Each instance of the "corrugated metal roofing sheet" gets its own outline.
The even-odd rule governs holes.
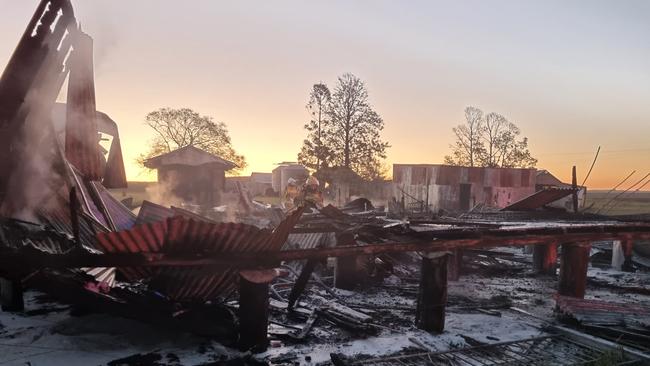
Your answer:
[[[234,223],[216,223],[194,220],[179,216],[156,222],[134,227],[127,231],[100,233],[97,238],[99,245],[107,252],[145,252],[186,253],[210,253],[278,251],[285,242],[290,232],[301,216],[303,209],[301,208],[285,219],[275,230],[261,229],[250,225]],[[227,297],[235,288],[237,279],[236,271],[229,269],[211,274],[206,274],[201,268],[165,267],[154,270],[147,268],[122,268],[118,269],[130,282],[145,278],[151,278],[150,287],[177,301],[207,300]]]
[[[149,201],[144,200],[141,206],[136,220],[135,225],[140,225],[153,222],[161,221],[167,218],[175,216],[173,210],[167,207],[159,205]]]
[[[134,226],[136,221],[136,216],[125,206],[112,195],[103,185],[98,182],[91,182],[94,186],[99,194],[101,199],[105,206],[108,213],[111,217],[113,223],[117,230],[127,230]]]
[[[321,247],[332,247],[336,245],[336,238],[334,232],[325,232],[321,233],[290,233],[282,249],[311,249]]]
[[[503,208],[502,211],[519,211],[532,210],[536,209],[572,194],[576,191],[572,188],[555,188],[549,188],[539,191],[512,204]]]

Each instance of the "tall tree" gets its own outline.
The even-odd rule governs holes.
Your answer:
[[[313,85],[308,102],[306,107],[310,114],[311,118],[309,122],[303,126],[308,132],[307,138],[304,141],[300,152],[297,159],[304,165],[318,171],[321,167],[327,166],[331,157],[331,152],[328,146],[323,142],[326,141],[328,118],[328,111],[331,101],[331,94],[329,88],[323,83],[318,83]]]
[[[175,109],[169,108],[162,108],[146,114],[145,124],[152,128],[156,134],[150,143],[149,150],[137,159],[142,166],[147,159],[187,146],[194,146],[208,152],[235,163],[238,167],[234,169],[229,173],[237,173],[246,167],[247,163],[242,155],[237,154],[233,147],[226,125],[222,122],[215,122],[212,117],[204,116],[188,108]]]
[[[318,130],[315,117],[305,128],[308,132],[308,136],[299,155],[299,161],[309,166],[315,162],[321,161],[319,167],[348,167],[365,179],[376,179],[384,177],[386,170],[383,164],[389,144],[381,139],[381,133],[385,122],[369,103],[367,90],[362,80],[350,73],[346,73],[338,78],[336,86],[322,109],[320,128]],[[316,150],[314,141],[317,131],[320,132],[322,147],[320,155]]]
[[[332,150],[334,164],[352,169],[364,178],[372,179],[382,175],[377,169],[381,166],[380,162],[386,158],[386,150],[390,145],[381,139],[381,132],[384,127],[384,122],[380,115],[373,109],[368,100],[368,92],[362,80],[350,73],[346,73],[338,78],[337,84],[332,95],[331,106],[328,110],[330,122],[328,129],[328,144]]]
[[[484,151],[483,141],[481,139],[484,129],[483,123],[484,119],[483,112],[478,108],[470,106],[465,108],[465,123],[453,128],[452,130],[457,139],[452,146],[452,155],[445,156],[445,163],[450,165],[475,166],[478,158]]]
[[[532,157],[528,148],[528,138],[520,137],[521,131],[517,126],[498,113],[490,113],[483,117],[483,113],[480,109],[473,107],[467,107],[465,111],[466,123],[453,129],[457,139],[452,146],[452,156],[445,156],[445,163],[452,165],[463,165],[489,167],[518,167],[522,168],[533,167],[537,164],[537,159]]]

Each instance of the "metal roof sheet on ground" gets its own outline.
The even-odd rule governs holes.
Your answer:
[[[117,230],[127,230],[134,226],[136,221],[136,215],[113,196],[103,185],[98,182],[92,182],[105,206]]]
[[[536,209],[565,197],[577,191],[577,189],[569,188],[557,188],[548,188],[537,192],[514,203],[503,208],[502,211],[519,211],[532,210]]]
[[[336,245],[336,238],[334,232],[326,232],[322,233],[290,233],[287,240],[281,249],[310,249],[322,247],[332,247]]]
[[[179,254],[210,253],[279,251],[304,210],[300,208],[286,218],[275,230],[261,229],[250,225],[233,223],[215,223],[195,220],[182,217],[169,218],[163,221],[137,226],[127,231],[103,233],[98,236],[98,243],[108,252],[159,252]],[[162,267],[154,271],[147,268],[122,268],[118,269],[130,282],[144,278],[151,278],[150,287],[176,301],[211,300],[228,296],[236,287],[238,277],[236,271],[226,268],[223,271],[207,274],[199,268],[173,267]]]
[[[556,303],[559,312],[574,319],[583,324],[616,325],[629,325],[636,322],[650,328],[650,307],[597,300],[582,299],[563,296],[557,296]]]
[[[161,221],[174,216],[173,210],[167,207],[160,205],[154,203],[146,200],[144,200],[141,206],[136,219],[135,225],[141,225],[146,223],[150,223],[154,222]]]

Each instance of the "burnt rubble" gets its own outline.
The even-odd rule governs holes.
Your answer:
[[[53,352],[77,352],[77,346],[39,345],[41,337],[73,337],[86,316],[93,326],[115,332],[110,322],[124,322],[118,334],[129,334],[129,326],[142,330],[128,341],[143,347],[129,348],[130,354],[105,353],[99,362],[111,365],[162,364],[210,364],[309,364],[359,365],[448,364],[460,365],[529,364],[641,364],[650,362],[650,292],[647,259],[635,252],[635,243],[650,239],[650,220],[645,216],[612,217],[546,209],[546,204],[578,194],[578,186],[544,190],[528,195],[533,183],[518,193],[522,198],[502,208],[477,205],[462,212],[430,211],[428,202],[387,200],[387,207],[377,207],[368,199],[358,198],[340,206],[305,204],[289,210],[258,202],[239,184],[234,207],[169,207],[145,200],[136,215],[107,190],[127,185],[116,123],[96,110],[92,58],[92,39],[78,27],[70,0],[42,0],[0,79],[0,278],[2,310],[24,320],[43,320],[42,324],[24,327],[3,317],[0,347],[16,354],[9,361],[42,357],[36,352],[21,354],[15,349],[47,349]],[[54,102],[68,76],[65,128],[56,132],[51,115],[64,106]],[[182,333],[185,348],[167,352],[150,346],[144,339],[157,332],[155,346]],[[106,157],[98,144],[101,133],[113,137]],[[518,172],[522,181],[533,182],[531,171]],[[224,210],[235,207],[235,215],[226,215]],[[31,343],[20,343],[28,333]],[[39,326],[40,336],[30,333]]]

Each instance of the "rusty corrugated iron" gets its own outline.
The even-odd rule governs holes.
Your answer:
[[[194,253],[211,253],[278,251],[286,241],[291,229],[295,226],[303,212],[301,207],[290,215],[274,230],[260,229],[251,225],[232,223],[215,223],[190,219],[180,216],[138,226],[126,231],[101,233],[97,237],[99,246],[106,252],[159,252],[190,255]],[[203,301],[227,297],[237,286],[237,272],[230,269],[208,274],[202,268],[166,267],[155,270],[147,268],[121,268],[117,270],[128,280],[133,281],[148,278],[150,287],[175,301]]]
[[[541,190],[510,205],[503,208],[502,211],[522,211],[533,210],[558,200],[578,191],[578,189],[576,189],[565,187],[552,187]]]
[[[69,57],[71,65],[68,86],[66,123],[65,153],[66,157],[81,173],[88,180],[100,180],[103,175],[100,166],[99,136],[97,126],[93,66],[92,39],[79,30],[72,33],[74,38],[74,49]]]
[[[627,304],[598,300],[584,299],[558,295],[556,298],[557,311],[562,315],[570,317],[583,324],[616,325],[620,325],[631,324],[635,322],[644,320],[650,323],[650,307],[626,303]]]

